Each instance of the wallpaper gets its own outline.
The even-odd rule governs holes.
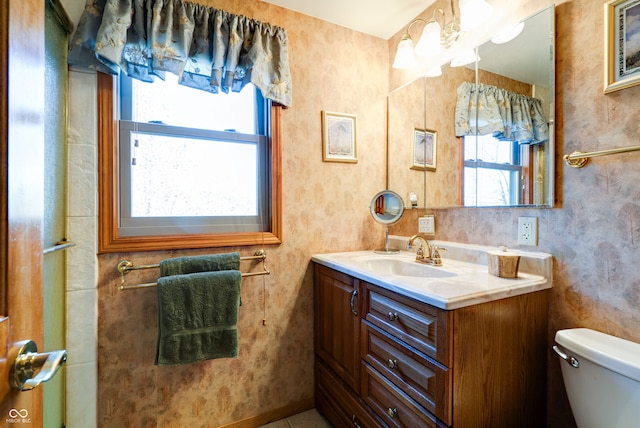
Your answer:
[[[386,186],[386,98],[388,91],[413,78],[410,72],[396,73],[389,66],[399,34],[387,42],[258,1],[210,1],[215,6],[282,26],[288,30],[294,89],[293,107],[283,113],[283,148],[284,231],[283,244],[266,248],[271,276],[244,279],[239,324],[240,350],[238,359],[215,360],[171,368],[153,366],[156,335],[156,295],[154,289],[117,292],[120,277],[114,268],[120,259],[129,258],[136,264],[152,263],[177,254],[201,254],[205,251],[166,252],[99,255],[98,342],[98,415],[100,427],[217,427],[246,420],[284,408],[294,412],[313,405],[313,317],[311,255],[316,253],[375,248],[384,242],[384,227],[373,222],[367,210],[372,196]],[[426,209],[436,215],[436,238],[477,244],[517,246],[516,233],[518,216],[537,216],[539,224],[539,245],[520,249],[549,252],[554,258],[554,285],[549,298],[549,346],[558,328],[588,327],[640,342],[640,271],[637,267],[640,254],[640,154],[634,153],[594,159],[585,169],[566,168],[560,156],[566,153],[636,145],[640,131],[638,116],[640,86],[603,95],[603,1],[573,1],[556,3],[556,205],[550,209]],[[322,162],[321,133],[321,110],[357,115],[358,164]],[[548,418],[550,427],[574,427],[562,382],[559,361],[548,348]],[[490,3],[522,18],[548,5],[544,0],[513,2],[497,0]],[[391,233],[411,235],[417,232],[417,215],[426,211],[412,209]],[[154,272],[141,272],[127,276],[130,283],[154,281]],[[238,248],[244,256],[256,248]]]
[[[116,291],[121,279],[115,268],[120,259],[128,259],[137,265],[157,262],[168,257],[189,254],[206,254],[208,250],[99,255],[98,350],[98,426],[103,427],[219,427],[283,409],[295,412],[313,407],[313,286],[310,259],[313,253],[372,248],[380,243],[385,230],[371,219],[368,209],[371,198],[385,187],[386,137],[386,97],[388,90],[388,42],[261,2],[211,1],[212,6],[284,27],[288,33],[290,58],[294,89],[293,107],[283,110],[283,244],[265,247],[270,275],[243,278],[238,327],[239,358],[213,360],[173,367],[155,367],[154,362],[157,333],[157,293],[155,289]],[[322,162],[321,111],[356,115],[358,162],[354,164]],[[154,282],[158,271],[138,271],[127,274],[126,284]],[[238,251],[243,255],[251,255],[259,247],[214,249],[210,252]],[[241,262],[243,271],[257,271],[262,267],[251,262]]]

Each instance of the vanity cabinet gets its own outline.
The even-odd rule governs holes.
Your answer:
[[[445,427],[466,428],[489,427],[538,427],[546,425],[547,291],[543,290],[450,310],[443,310],[315,263],[315,314],[316,376],[315,397],[317,409],[337,427]]]
[[[360,355],[360,316],[361,310],[360,281],[350,276],[317,264],[314,267],[314,292],[315,352],[316,356],[315,371],[315,400],[317,410],[323,414],[337,427],[368,427],[383,426],[382,421],[369,410],[360,397],[361,360]]]

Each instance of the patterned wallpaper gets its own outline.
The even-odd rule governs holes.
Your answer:
[[[359,33],[258,1],[210,1],[211,5],[287,28],[294,87],[293,107],[283,111],[283,244],[267,247],[267,265],[272,275],[243,278],[239,324],[239,358],[214,360],[173,367],[155,367],[154,362],[157,331],[157,292],[153,289],[116,292],[120,279],[115,267],[120,259],[127,258],[137,264],[153,263],[178,254],[205,254],[206,250],[99,255],[98,382],[98,418],[100,427],[218,427],[286,407],[301,409],[313,407],[313,324],[311,255],[315,253],[370,248],[380,245],[385,230],[371,219],[368,208],[371,197],[385,186],[386,127],[385,122],[389,63],[387,41]],[[357,115],[358,164],[322,162],[321,114],[322,110]],[[158,272],[138,271],[127,275],[127,284],[154,281]],[[223,248],[214,251],[239,251],[243,255],[251,255],[257,248]],[[243,270],[260,270],[249,262],[242,262]]]
[[[116,292],[119,277],[114,267],[121,258],[129,258],[137,264],[154,263],[177,252],[99,255],[98,398],[99,427],[221,426],[280,408],[311,406],[313,393],[312,278],[309,261],[313,253],[375,248],[383,243],[384,229],[369,218],[368,205],[372,196],[385,186],[386,96],[389,89],[412,77],[389,72],[390,57],[396,41],[383,41],[258,1],[246,2],[226,0],[209,2],[220,8],[284,26],[289,33],[295,105],[283,113],[284,243],[267,249],[271,276],[247,278],[243,281],[239,358],[209,361],[171,368],[153,366],[156,334],[156,297],[154,289]],[[539,217],[539,246],[521,249],[549,252],[554,256],[554,287],[550,293],[549,342],[557,329],[584,326],[640,342],[640,270],[636,267],[640,256],[640,153],[598,158],[585,168],[576,170],[563,166],[562,153],[636,145],[640,129],[638,114],[640,86],[603,96],[603,0],[559,1],[556,7],[557,35],[557,75],[556,98],[557,149],[556,206],[552,209],[458,209],[436,210],[437,239],[515,247],[518,216]],[[322,163],[320,113],[324,110],[357,115],[358,164]],[[574,424],[565,398],[558,361],[549,351],[549,427],[568,427]],[[496,0],[489,2],[523,17],[549,5],[545,0],[514,2]],[[409,235],[417,231],[417,210],[412,210],[393,232]],[[127,281],[154,281],[153,272],[131,274]],[[200,254],[204,251],[185,251],[178,254]],[[252,253],[254,249],[240,248],[242,254]]]

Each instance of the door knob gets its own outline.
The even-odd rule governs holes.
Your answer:
[[[11,387],[18,390],[27,391],[35,388],[43,382],[49,381],[66,362],[67,358],[67,351],[61,350],[44,353],[38,353],[36,343],[31,340],[25,340],[13,344],[13,354],[17,354],[13,363],[10,369],[9,379]]]

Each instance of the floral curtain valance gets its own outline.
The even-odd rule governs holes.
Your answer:
[[[292,87],[288,56],[288,40],[286,30],[273,25],[194,3],[178,0],[88,0],[75,33],[70,41],[68,60],[69,64],[92,68],[105,73],[116,74],[121,70],[130,77],[151,82],[155,76],[162,78],[167,71],[179,75],[181,84],[215,93],[219,92],[238,91],[248,83],[252,83],[261,90],[264,97],[286,106],[292,106]]]
[[[455,130],[456,136],[475,135],[477,122],[477,129],[478,135],[487,135],[492,134],[499,139],[513,141],[523,144],[541,144],[549,139],[549,127],[542,106],[541,100],[512,92],[491,85],[477,84],[477,91],[474,83],[464,82],[457,89],[457,101],[455,113]]]

